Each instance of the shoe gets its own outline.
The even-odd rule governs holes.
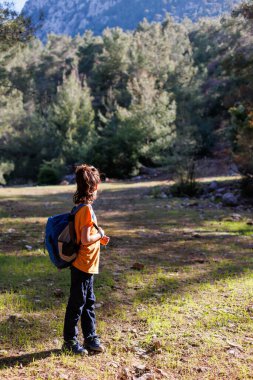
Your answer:
[[[98,336],[96,335],[92,336],[91,336],[85,339],[84,343],[84,347],[89,350],[100,352],[104,352],[105,350],[104,346],[102,345],[101,344]]]
[[[70,340],[72,341],[64,341],[62,348],[62,351],[64,351],[68,353],[71,353],[77,355],[83,355],[88,354],[87,350],[83,349],[85,348],[79,344],[78,341],[74,340]]]

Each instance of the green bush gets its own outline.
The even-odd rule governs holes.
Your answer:
[[[0,162],[0,184],[5,185],[6,183],[6,176],[8,176],[14,169],[14,165],[13,163],[9,161],[4,161],[6,162]]]
[[[41,166],[39,170],[38,177],[38,184],[41,185],[54,185],[59,183],[61,176],[61,172],[60,168],[55,165],[55,162],[44,162]]]
[[[201,193],[201,189],[198,183],[194,181],[192,182],[178,182],[171,186],[170,190],[170,194],[171,194],[176,197],[182,197],[186,196],[191,197],[197,196]]]

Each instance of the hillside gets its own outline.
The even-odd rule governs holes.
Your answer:
[[[42,27],[38,33],[39,37],[43,39],[48,33],[63,34],[74,36],[78,33],[83,34],[85,30],[90,29],[96,34],[100,34],[105,27],[120,27],[126,30],[131,30],[135,29],[139,22],[145,18],[149,21],[161,21],[164,17],[166,13],[170,13],[177,21],[187,17],[194,21],[202,17],[213,17],[230,11],[234,5],[238,4],[241,0],[224,0],[220,1],[212,0],[197,0],[193,1],[179,0],[74,0],[57,0],[53,2],[49,0],[28,0],[25,5],[24,10],[25,14],[29,15],[36,24],[42,17]]]

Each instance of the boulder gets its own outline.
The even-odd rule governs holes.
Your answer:
[[[67,180],[63,180],[63,182],[62,180],[60,184],[61,186],[65,186],[69,185],[69,182]]]
[[[219,186],[217,181],[212,181],[208,187],[209,192],[210,191],[214,191],[218,189],[218,185]]]
[[[63,181],[67,181],[69,185],[70,184],[75,184],[75,174],[69,174],[71,175],[67,175],[63,177]]]
[[[232,193],[225,193],[222,198],[222,202],[223,206],[228,206],[228,207],[230,206],[235,207],[233,206],[238,206],[238,198]]]

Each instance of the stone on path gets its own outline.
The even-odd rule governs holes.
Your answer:
[[[233,207],[238,205],[238,201],[237,197],[233,196],[235,195],[231,193],[225,193],[222,198],[222,202],[224,206],[229,206],[227,207],[231,206]]]

